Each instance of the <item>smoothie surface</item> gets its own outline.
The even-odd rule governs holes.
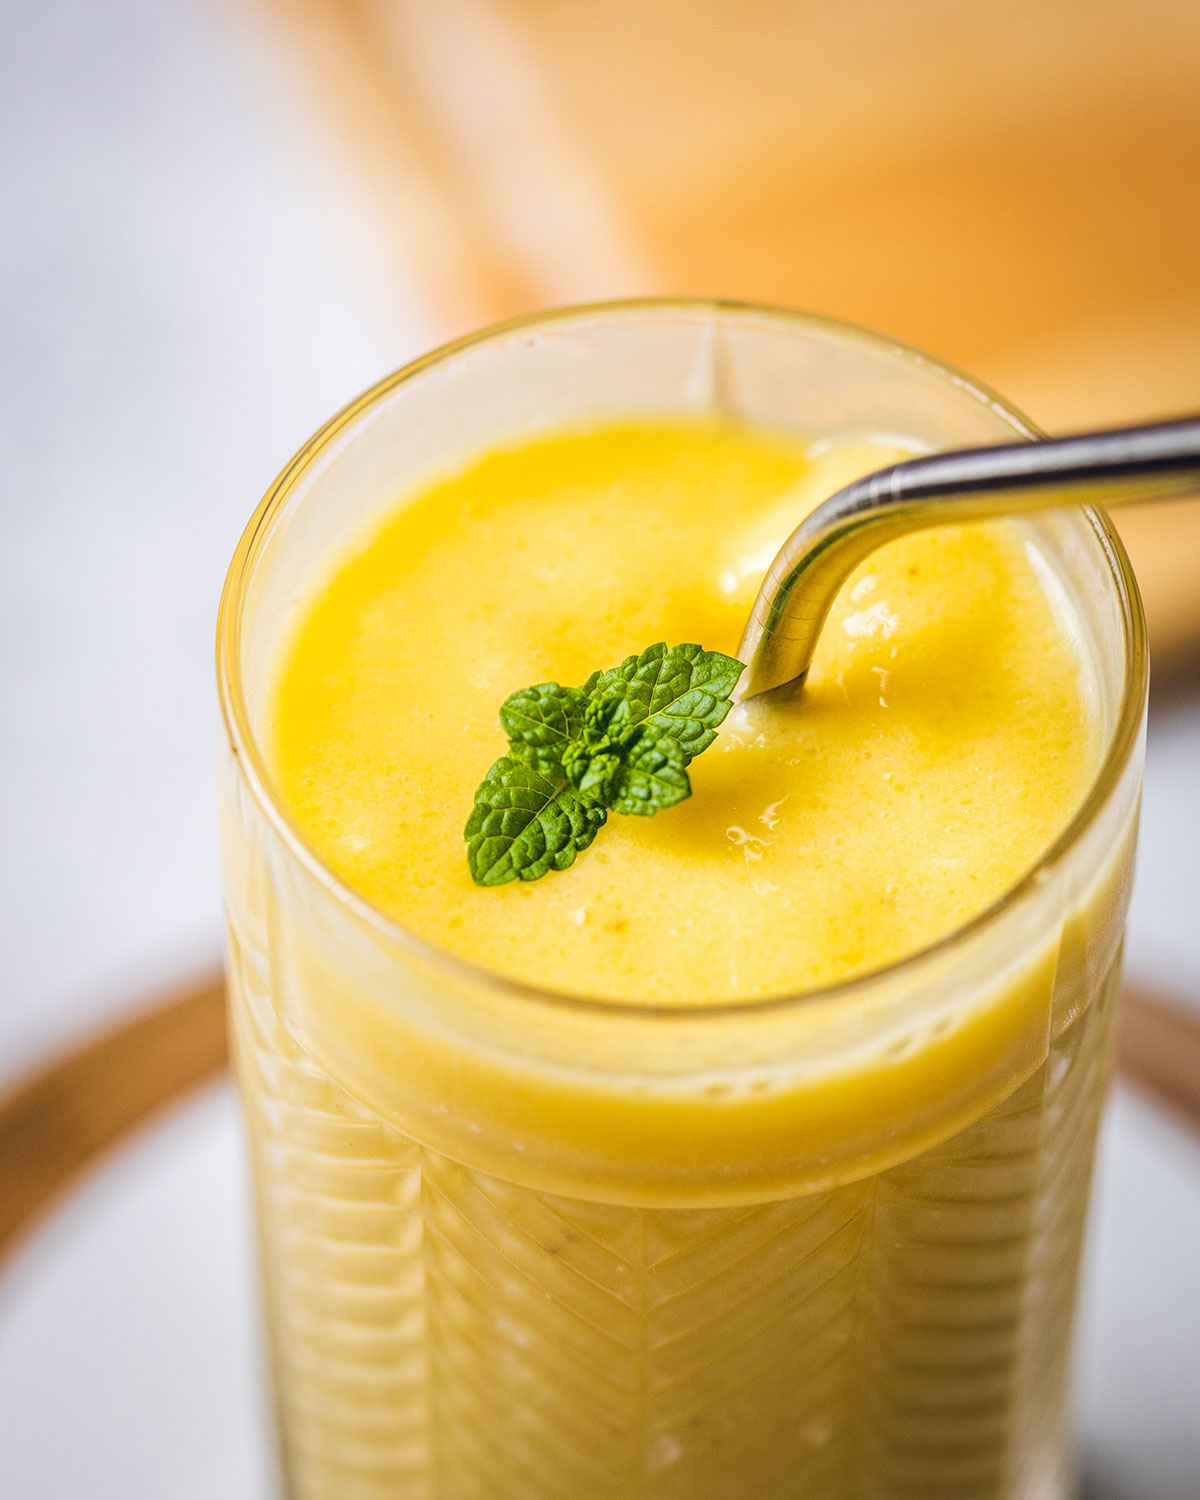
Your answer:
[[[661,639],[735,652],[756,588],[777,547],[808,511],[854,476],[908,455],[894,440],[860,437],[806,443],[728,424],[616,424],[559,434],[492,451],[413,496],[396,495],[396,510],[336,563],[304,612],[278,673],[269,750],[279,796],[301,835],[344,882],[423,939],[492,970],[549,988],[644,1003],[722,1002],[795,992],[873,970],[929,945],[993,903],[1035,863],[1081,803],[1101,750],[1067,616],[1026,533],[1009,524],[938,529],[888,546],[867,561],[843,591],[824,631],[805,692],[789,704],[755,702],[733,710],[714,745],[691,765],[692,799],[651,819],[614,816],[571,869],[531,883],[479,889],[469,876],[462,833],[477,783],[506,746],[496,713],[509,692],[547,679],[574,684]]]

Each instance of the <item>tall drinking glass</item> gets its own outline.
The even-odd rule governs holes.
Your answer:
[[[1104,1096],[1136,828],[1147,675],[1143,618],[1126,557],[1104,517],[1086,509],[1020,521],[1075,629],[1083,679],[1104,747],[1087,800],[1034,870],[990,909],[934,947],[878,972],[824,990],[722,1007],[634,1007],[572,998],[508,980],[432,948],[341,885],[306,845],[277,802],[265,747],[272,678],[299,611],[347,544],[424,480],[497,442],[606,417],[716,414],[810,437],[869,429],[943,447],[1031,435],[1026,420],[994,395],[920,355],[847,327],[787,313],[718,304],[660,302],[586,308],[525,320],[458,343],[391,375],[332,420],[286,467],[249,524],[229,572],[219,623],[218,666],[227,737],[221,789],[232,1027],[250,1140],[285,1489],[296,1500],[568,1500],[911,1497],[915,1500],[1059,1500],[1071,1487],[1068,1351],[1095,1136]]]

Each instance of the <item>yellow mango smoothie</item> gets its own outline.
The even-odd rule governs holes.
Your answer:
[[[562,435],[493,452],[404,506],[340,565],[304,619],[278,683],[273,760],[283,801],[322,859],[347,884],[430,942],[517,980],[633,1002],[726,1002],[814,988],[887,964],[930,944],[989,905],[1034,864],[1080,803],[1099,756],[1076,651],[1019,539],[1001,527],[948,528],[887,547],[850,581],[826,630],[802,701],[748,703],[726,722],[717,747],[693,766],[694,795],[666,817],[616,819],[566,877],[492,890],[471,884],[461,838],[476,783],[504,747],[496,710],[511,689],[546,680],[573,684],[652,641],[694,641],[733,654],[766,565],[800,519],[846,481],[907,456],[886,442],[846,441],[810,460],[803,445],[729,427],[628,425]]]
[[[692,795],[650,817],[613,815],[567,868],[490,887],[473,881],[463,832],[478,783],[505,748],[499,705],[528,684],[575,685],[660,641],[733,654],[768,562],[805,514],[852,478],[933,445],[922,420],[801,425],[647,404],[494,435],[381,496],[378,465],[354,480],[361,511],[307,526],[302,511],[249,535],[265,584],[235,602],[250,709],[238,703],[224,798],[232,1020],[255,1174],[285,1489],[293,1497],[546,1500],[864,1500],[868,1497],[1059,1500],[1072,1486],[1067,1366],[1079,1252],[1108,1055],[1135,824],[1138,704],[1119,689],[1121,610],[1099,606],[1113,558],[1085,520],[944,527],[889,544],[863,563],[837,599],[803,690],[737,703],[688,769]]]

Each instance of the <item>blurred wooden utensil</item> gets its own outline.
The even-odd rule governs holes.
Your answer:
[[[545,0],[272,0],[272,57],[290,56],[347,170],[378,213],[380,262],[401,269],[446,335],[546,304],[645,293],[697,293],[785,303],[860,322],[921,346],[989,380],[1051,432],[1178,413],[1200,400],[1200,17],[1195,0],[1016,0],[1002,8],[920,0],[900,6],[791,0],[606,0],[604,6]],[[1158,685],[1200,663],[1200,508],[1121,521],[1146,596]]]
[[[1030,372],[1004,388],[1052,425],[1102,423],[1193,405],[1199,376],[1200,220],[1200,9],[1190,0],[1016,0],[1003,8],[914,0],[902,6],[787,0],[611,0],[592,6],[555,0],[273,0],[275,55],[290,55],[379,213],[384,252],[414,269],[421,290],[452,332],[541,304],[661,291],[790,303],[874,326],[987,376],[1001,367]],[[1108,371],[1101,388],[1072,389],[1075,364]],[[1151,347],[1153,357],[1128,368],[1127,347]],[[1046,355],[1061,381],[1037,383]]]

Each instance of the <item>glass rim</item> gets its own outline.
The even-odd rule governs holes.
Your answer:
[[[914,973],[929,962],[949,958],[1038,891],[1093,826],[1119,783],[1140,735],[1148,682],[1148,642],[1142,600],[1126,548],[1106,513],[1092,506],[1078,506],[1102,549],[1121,612],[1127,654],[1118,714],[1102,760],[1079,807],[1031,867],[982,910],[941,937],[895,961],[825,985],[734,1001],[649,1004],[557,989],[517,979],[457,955],[424,938],[373,904],[332,871],[292,821],[273,793],[269,767],[251,727],[238,657],[244,597],[262,546],[301,478],[347,428],[405,383],[473,348],[517,331],[601,315],[651,311],[751,315],[822,330],[931,371],[997,413],[1019,436],[1034,439],[1045,435],[1022,411],[985,383],[915,347],[850,322],[802,310],[729,298],[652,296],[563,305],[505,319],[436,346],[381,378],[342,407],[299,448],[268,488],[242,532],[227,571],[218,608],[216,646],[218,693],[226,737],[252,796],[286,850],[337,905],[392,944],[454,976],[526,1002],[635,1022],[716,1022],[775,1014],[805,1005],[843,1002],[871,987]]]

